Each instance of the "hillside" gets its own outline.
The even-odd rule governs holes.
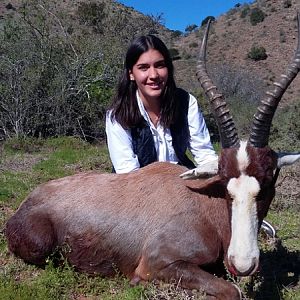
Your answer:
[[[202,101],[199,84],[195,76],[197,55],[204,28],[199,26],[185,32],[172,31],[165,27],[159,16],[146,16],[113,0],[70,1],[24,0],[6,0],[0,4],[0,52],[1,56],[0,65],[1,102],[0,117],[0,138],[15,136],[35,136],[42,137],[66,135],[78,135],[87,140],[97,140],[105,138],[104,121],[106,111],[112,97],[124,58],[124,53],[131,40],[138,35],[152,33],[162,38],[170,49],[174,60],[177,85],[195,94]],[[232,113],[242,116],[241,109],[253,117],[247,106],[259,100],[267,86],[285,70],[294,52],[297,34],[296,13],[300,8],[299,0],[262,0],[245,5],[239,4],[213,22],[208,45],[208,69],[216,84],[228,99],[239,100],[230,102],[236,107],[231,107]],[[300,97],[300,77],[298,76],[286,93],[280,105],[291,103]],[[265,51],[264,56],[251,53],[253,59],[247,58],[253,46]],[[201,105],[205,114],[209,111],[206,100]],[[247,122],[245,117],[241,117],[241,129]],[[253,16],[257,19],[254,25]]]
[[[263,80],[266,85],[279,76],[285,70],[293,55],[297,41],[297,32],[296,15],[300,8],[300,0],[294,0],[290,1],[290,6],[286,4],[287,1],[266,0],[264,1],[256,1],[252,4],[233,8],[228,12],[220,17],[214,22],[212,32],[209,38],[208,51],[208,65],[216,65],[219,67],[223,64],[229,64],[234,66],[238,69],[247,70],[255,76]],[[187,88],[196,81],[194,74],[195,74],[196,59],[198,49],[195,45],[200,44],[203,29],[201,28],[186,36],[181,38],[175,42],[176,47],[178,48],[183,58],[175,62],[178,73],[178,82]],[[264,12],[265,16],[264,21],[253,26],[250,22],[249,12],[245,17],[241,17],[242,13],[249,9],[253,9],[258,8]],[[247,58],[247,55],[253,45],[265,47],[268,58],[264,60],[257,61]],[[299,97],[300,91],[300,77],[298,76],[286,93],[282,101],[283,102]],[[190,80],[191,77],[195,79]]]
[[[159,23],[155,16],[145,15],[114,0],[92,0],[88,1],[84,0],[66,0],[62,1],[54,0],[50,1],[44,0],[39,1],[31,0],[4,0],[0,5],[0,21],[8,16],[15,18],[23,18],[23,11],[27,10],[27,14],[33,13],[38,14],[44,11],[49,19],[54,18],[57,25],[57,31],[61,30],[63,26],[70,38],[73,38],[77,36],[89,34],[96,44],[99,38],[114,47],[116,42],[120,42],[119,46],[122,48],[126,47],[133,37],[141,34],[154,33],[158,34],[169,42],[170,31]]]
[[[296,44],[297,29],[296,24],[296,12],[300,10],[300,0],[286,0],[282,1],[270,0],[260,0],[248,5],[241,5],[237,3],[234,8],[218,18],[214,23],[212,31],[209,38],[208,53],[209,66],[213,66],[218,69],[224,64],[232,66],[238,70],[246,70],[256,78],[263,80],[265,87],[280,74],[284,71],[293,54]],[[111,52],[110,47],[115,50],[117,59],[120,60],[126,46],[135,35],[153,32],[162,37],[169,47],[179,50],[180,59],[175,60],[176,74],[178,85],[193,91],[199,87],[195,75],[195,70],[198,47],[200,43],[203,30],[200,26],[193,32],[172,38],[172,32],[156,21],[154,16],[146,16],[113,0],[102,1],[104,0],[84,1],[78,0],[72,1],[66,0],[64,1],[53,1],[47,4],[48,9],[65,21],[72,30],[72,36],[89,34],[95,40],[101,40],[101,46]],[[0,18],[7,14],[12,14],[20,9],[24,3],[30,3],[30,0],[5,0],[0,6]],[[253,45],[266,48],[267,59],[255,61],[246,57]],[[289,89],[282,102],[293,99],[300,93],[300,78],[298,77]],[[258,7],[264,13],[265,17],[263,21],[253,26],[250,21],[250,11]],[[79,13],[82,3],[94,3],[96,7],[84,11],[84,16]],[[98,33],[100,26],[102,35]],[[96,9],[104,11],[96,12]]]

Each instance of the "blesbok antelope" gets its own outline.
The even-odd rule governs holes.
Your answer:
[[[232,284],[211,274],[209,270],[223,261],[230,272],[239,276],[251,275],[257,270],[259,262],[259,252],[257,238],[259,227],[268,210],[275,193],[276,170],[299,159],[300,155],[292,155],[280,156],[267,146],[272,119],[277,106],[284,92],[297,74],[300,67],[300,38],[295,56],[285,75],[281,76],[272,89],[261,102],[254,117],[249,139],[246,143],[239,140],[236,128],[223,96],[219,93],[206,73],[205,57],[209,23],[202,44],[197,76],[210,101],[219,127],[222,149],[219,160],[219,174],[209,179],[183,180],[179,175],[186,171],[185,167],[168,163],[154,163],[137,171],[126,174],[103,174],[96,172],[83,173],[51,181],[37,187],[21,205],[17,211],[7,222],[5,231],[10,251],[30,263],[43,265],[50,254],[60,249],[68,260],[77,270],[109,276],[114,275],[117,269],[127,276],[133,284],[154,279],[167,281],[178,280],[183,288],[204,290],[210,299],[232,300],[241,298],[240,291]]]

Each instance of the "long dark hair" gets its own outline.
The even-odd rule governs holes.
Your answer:
[[[139,110],[136,97],[137,86],[135,82],[130,80],[129,73],[141,55],[150,49],[154,49],[160,52],[164,58],[166,66],[168,70],[168,77],[165,89],[161,98],[161,115],[160,122],[165,127],[169,127],[175,120],[177,113],[177,107],[174,95],[176,88],[174,77],[174,68],[170,54],[165,44],[157,37],[153,35],[148,35],[144,36],[141,36],[133,40],[127,51],[124,64],[124,68],[119,80],[116,93],[114,97],[110,108],[111,112],[111,118],[116,120],[124,128],[128,129],[143,124],[144,120]]]

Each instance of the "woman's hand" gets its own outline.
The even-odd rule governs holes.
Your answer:
[[[216,159],[202,164],[191,170],[185,172],[180,175],[181,178],[186,179],[194,179],[211,177],[217,174],[218,172],[218,158],[216,158]]]

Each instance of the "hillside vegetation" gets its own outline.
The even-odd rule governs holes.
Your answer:
[[[79,136],[88,141],[95,141],[104,139],[104,117],[119,76],[125,49],[134,36],[151,33],[158,35],[166,42],[174,58],[177,84],[193,93],[199,98],[214,141],[218,140],[216,128],[205,99],[195,77],[196,59],[205,24],[207,19],[188,25],[184,33],[169,30],[163,26],[163,16],[146,16],[113,0],[68,1],[24,0],[14,0],[0,3],[0,139],[29,136],[44,137],[67,135]],[[233,111],[239,111],[237,122],[242,134],[246,133],[253,112],[266,87],[285,70],[296,46],[296,11],[300,8],[297,0],[274,1],[266,0],[244,5],[237,4],[229,11],[214,21],[208,45],[208,67],[212,76],[229,101]],[[299,75],[285,95],[281,106],[291,105],[299,99],[300,89]],[[293,118],[293,128],[299,128],[297,118]],[[299,140],[299,129],[294,136]]]
[[[161,26],[154,17],[146,17],[112,1],[78,1],[72,2],[27,0],[8,4],[2,9],[0,45],[1,60],[0,65],[1,73],[0,92],[0,133],[1,137],[27,136],[45,137],[63,135],[79,135],[87,140],[100,139],[104,137],[103,130],[103,119],[117,79],[122,62],[124,50],[135,34],[154,33],[160,28],[162,33],[166,31]]]
[[[212,73],[219,72],[219,68],[225,65],[230,65],[232,70],[245,71],[252,74],[257,80],[262,82],[264,86],[268,86],[274,79],[284,72],[297,46],[297,26],[296,19],[297,13],[300,9],[300,2],[297,0],[262,0],[258,1],[248,1],[252,3],[242,5],[238,4],[226,13],[220,16],[214,23],[213,29],[209,38],[208,51],[208,58],[209,66],[217,70]],[[187,79],[194,84],[198,83],[194,75],[198,48],[203,32],[203,26],[198,26],[194,31],[176,41],[175,43],[183,59],[177,63],[177,69],[180,73],[178,78],[183,85],[188,85]],[[283,99],[283,103],[295,100],[299,94],[300,90],[300,80],[298,77],[290,87]],[[259,49],[264,49],[262,54],[259,55]],[[243,80],[247,82],[247,75]],[[220,75],[226,76],[226,72]],[[185,72],[186,76],[182,77]],[[251,93],[255,93],[254,89]]]

